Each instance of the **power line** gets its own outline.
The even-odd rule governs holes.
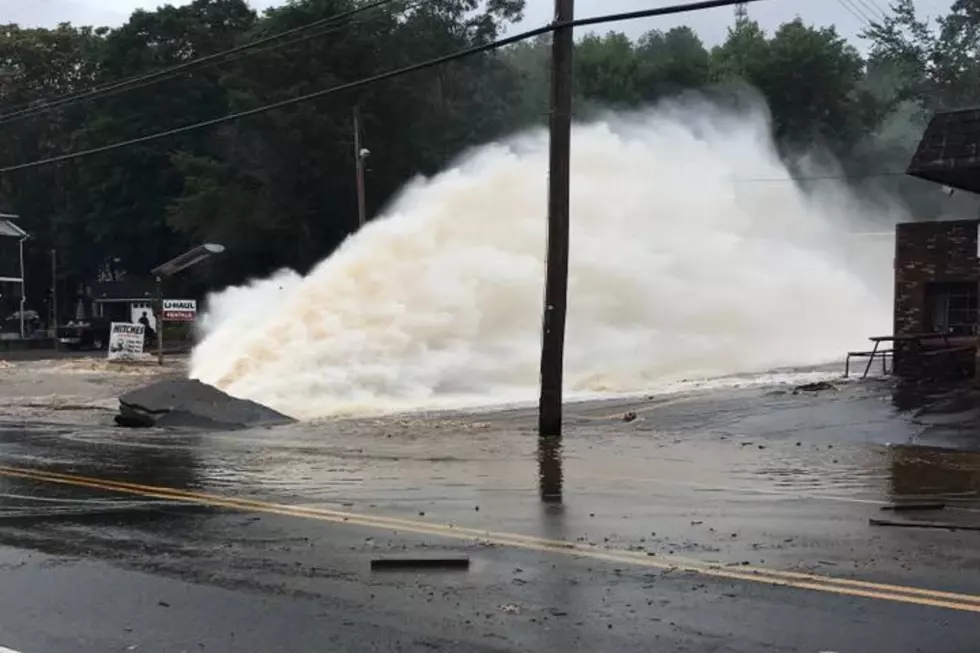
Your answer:
[[[872,21],[868,17],[854,2],[854,0],[837,0],[839,5],[858,20],[858,22],[862,23],[866,26],[870,26]]]
[[[41,102],[48,106],[66,100],[90,96],[111,88],[182,71],[219,58],[245,51],[258,46],[273,42],[279,39],[345,19],[394,1],[395,0],[377,0],[369,4],[313,21],[313,22],[270,35],[226,50],[197,58],[187,62],[152,72],[114,81],[44,100],[36,100],[14,108],[7,113],[0,115],[0,119],[6,118],[13,113],[29,109],[31,105]]]
[[[886,18],[887,14],[877,3],[876,0],[854,0],[854,2],[862,8],[867,10],[872,18],[880,20]]]
[[[75,98],[67,98],[56,106],[42,106],[29,110],[21,115],[12,115],[8,119],[0,115],[0,126],[26,119],[53,109],[71,105],[80,102],[100,99],[143,88],[167,81],[176,77],[185,71],[178,71],[174,74],[139,82],[135,80],[129,84],[97,94],[83,96]],[[199,66],[194,66],[199,70],[206,69],[226,64],[252,55],[288,47],[346,30],[357,23],[347,22],[282,42],[276,43],[259,48],[251,49],[234,56],[207,62]],[[404,11],[419,7],[428,0],[417,0],[405,7]],[[360,23],[366,23],[369,19],[365,18]],[[388,3],[393,0],[383,0]]]
[[[334,30],[307,36],[277,44],[272,47],[283,47],[337,31],[338,23],[368,11],[396,1],[397,0],[375,0],[374,2],[343,12],[319,19],[310,23],[249,42],[221,52],[211,54],[160,70],[112,82],[45,100],[30,102],[0,115],[0,124],[4,124],[50,111],[65,105],[104,97],[140,88],[172,78],[186,71],[208,64],[214,65],[254,54],[248,50],[277,41],[286,37],[320,27],[334,27]],[[238,53],[239,57],[226,58]],[[421,0],[413,6],[422,4]]]
[[[771,177],[749,178],[736,178],[732,179],[737,183],[776,183],[799,182],[822,181],[852,181],[864,179],[868,179],[894,177],[904,177],[909,174],[905,171],[881,171],[876,172],[853,174],[830,174],[824,175],[802,176]]]
[[[52,110],[83,102],[102,99],[162,83],[176,77],[181,73],[176,73],[167,77],[156,78],[141,82],[134,82],[123,87],[107,90],[101,93],[74,98],[68,98],[55,106],[41,106],[16,114],[12,114],[8,117],[0,116],[0,126],[21,121]],[[221,60],[212,61],[196,67],[199,71],[222,65],[251,55],[287,47],[346,30],[351,24],[344,24],[286,41],[255,49]]]
[[[0,168],[0,174],[49,165],[141,144],[197,130],[230,122],[334,94],[359,88],[404,75],[435,67],[471,56],[491,51],[567,27],[571,28],[690,12],[723,7],[729,7],[738,3],[759,2],[763,0],[702,0],[697,2],[586,18],[543,26],[479,46],[472,47],[426,61],[300,96],[201,122],[106,145],[21,164]]]

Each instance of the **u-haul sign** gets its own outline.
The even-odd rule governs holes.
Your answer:
[[[195,300],[181,300],[165,299],[163,303],[163,321],[183,322],[194,321],[197,313],[197,306]]]

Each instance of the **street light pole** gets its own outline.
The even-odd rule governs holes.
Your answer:
[[[52,320],[54,348],[57,352],[60,348],[57,331],[58,327],[58,306],[57,283],[57,266],[56,249],[51,248],[51,272],[52,280],[51,292],[52,314],[51,318]]]
[[[553,32],[551,88],[548,230],[545,299],[540,367],[539,436],[561,437],[562,428],[562,394],[569,244],[570,162],[571,132],[573,32],[571,27],[562,27]],[[555,22],[559,24],[572,21],[574,17],[574,0],[555,0]]]
[[[225,247],[219,244],[211,243],[204,243],[154,268],[151,272],[156,281],[156,292],[155,302],[159,311],[156,322],[157,334],[157,347],[158,363],[163,366],[163,342],[164,314],[163,279],[170,277],[214,255],[225,251]]]
[[[361,137],[361,127],[360,108],[359,104],[355,104],[353,111],[354,147],[356,184],[358,217],[358,221],[359,227],[363,227],[366,223],[366,219],[364,167],[365,154],[362,148]]]
[[[163,284],[161,275],[156,275],[156,301],[155,301],[157,313],[156,314],[155,324],[157,332],[157,349],[158,363],[161,367],[164,363],[163,344],[163,326],[164,322],[163,309]]]
[[[19,240],[19,251],[20,273],[21,290],[20,305],[20,339],[25,340],[25,318],[26,296],[25,262],[24,261],[24,243],[27,239],[26,235]]]

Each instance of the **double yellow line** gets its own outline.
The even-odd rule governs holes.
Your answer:
[[[603,548],[595,546],[510,533],[497,532],[411,520],[316,508],[289,505],[103,479],[5,466],[0,466],[0,477],[18,478],[41,483],[51,483],[236,510],[255,512],[446,538],[484,542],[518,549],[580,557],[639,567],[692,573],[714,578],[817,591],[839,595],[890,601],[976,613],[980,613],[980,595],[974,595],[830,577],[813,574],[747,566],[733,567],[684,558],[653,556],[643,553]]]

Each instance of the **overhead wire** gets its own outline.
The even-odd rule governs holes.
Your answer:
[[[864,179],[869,179],[895,177],[908,177],[907,171],[889,170],[887,171],[881,171],[864,173],[842,174],[808,175],[778,177],[738,178],[732,179],[737,183],[776,183],[799,182],[832,181],[856,181]]]
[[[29,162],[0,168],[0,174],[40,167],[94,155],[162,139],[205,128],[219,125],[316,99],[374,84],[394,78],[432,68],[461,59],[491,51],[564,28],[572,28],[698,11],[715,8],[729,7],[740,2],[760,2],[764,0],[700,0],[696,2],[613,14],[609,14],[548,24],[485,44],[464,49],[419,63],[388,71],[354,81],[287,99],[200,122],[118,142]]]
[[[872,21],[854,4],[854,0],[837,0],[838,4],[854,17],[858,22],[863,24],[866,27],[870,27]]]
[[[237,60],[255,53],[288,46],[337,32],[350,26],[352,22],[345,22],[367,12],[401,0],[376,0],[344,12],[337,13],[297,27],[254,40],[230,49],[204,56],[166,68],[44,100],[36,100],[0,113],[0,125],[45,113],[70,104],[98,99],[145,87],[171,79],[197,68],[205,68]],[[280,43],[275,41],[321,27],[330,28],[325,30]],[[425,0],[417,0],[406,5],[406,11],[424,4]]]
[[[347,91],[438,66],[471,56],[495,50],[566,27],[582,27],[600,24],[697,11],[734,5],[741,1],[758,2],[763,0],[703,0],[696,2],[657,8],[582,18],[562,23],[554,23],[529,30],[482,45],[472,47],[426,61],[329,88],[185,126],[97,147],[26,163],[0,168],[0,174],[44,166],[115,150],[226,123],[330,95]],[[854,180],[864,179],[907,176],[906,171],[883,171],[874,173],[775,177],[763,178],[735,178],[736,183],[773,183]],[[308,35],[294,41],[309,40],[317,35]],[[366,6],[375,7],[381,4],[376,2]],[[424,0],[420,0],[416,5],[424,4]]]
[[[210,61],[194,68],[198,70],[204,70],[233,62],[252,55],[277,50],[345,31],[351,28],[355,23],[344,23],[289,40],[246,51],[234,56],[214,61]],[[0,115],[0,126],[32,117],[50,109],[61,108],[75,103],[101,99],[130,91],[148,87],[174,79],[185,72],[181,71],[172,75],[160,78],[156,78],[108,91],[99,95],[83,96],[70,101],[66,101],[57,107],[41,107],[37,111],[5,119]],[[409,8],[417,8],[428,0],[416,0]],[[368,23],[371,18],[364,18],[356,23],[361,25]]]
[[[0,126],[17,122],[58,109],[62,109],[81,102],[95,101],[159,84],[177,78],[182,72],[167,77],[157,78],[109,90],[101,94],[84,96],[65,101],[55,106],[43,106],[31,111],[5,117],[0,115]],[[196,70],[205,70],[226,64],[248,56],[287,47],[347,30],[349,25],[345,24],[306,35],[287,41],[248,51],[230,58],[208,62],[196,68]]]
[[[139,74],[135,76],[98,85],[85,89],[42,100],[31,101],[0,114],[1,120],[22,107],[26,110],[37,103],[54,104],[64,100],[87,97],[111,88],[184,71],[205,63],[270,43],[282,38],[342,20],[396,1],[397,0],[375,0],[374,2],[343,12],[324,17],[303,25],[263,37],[229,49],[207,55],[179,64],[148,73]]]
[[[871,16],[878,20],[884,19],[889,13],[880,7],[877,0],[854,0],[857,4],[866,9],[867,9]]]

